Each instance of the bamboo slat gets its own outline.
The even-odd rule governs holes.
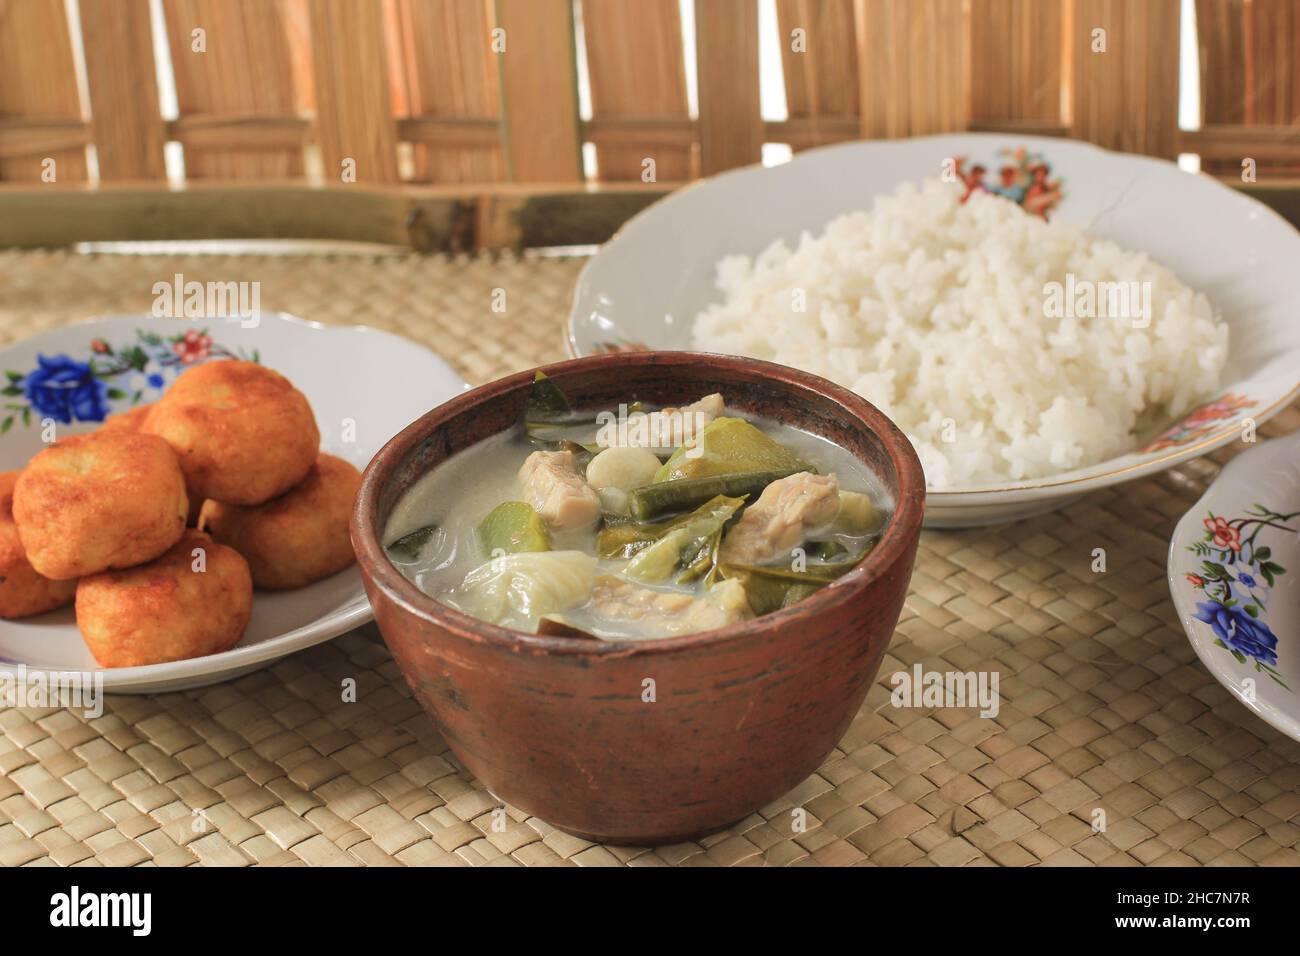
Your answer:
[[[220,135],[184,139],[186,176],[195,179],[284,179],[303,175],[304,137],[300,134],[280,138],[260,135],[280,127],[286,131],[299,130],[301,122],[283,0],[162,0],[180,117],[195,129],[220,130]],[[195,50],[195,30],[204,30],[203,52]]]
[[[83,118],[64,0],[13,0],[0,6],[0,180],[41,181],[43,159],[54,159],[54,174],[59,182],[85,181],[88,172],[85,146],[90,132],[82,125],[80,135],[76,131]]]
[[[969,121],[968,59],[969,40],[963,0],[855,0],[861,116],[860,133],[864,138],[896,138],[965,129]]]
[[[312,58],[311,17],[308,5],[309,0],[281,0],[283,17],[297,107],[300,112],[315,113],[315,90]]]
[[[498,57],[506,128],[505,137],[511,178],[520,182],[568,182],[582,179],[572,7],[569,0],[496,0],[496,24],[504,32],[505,52],[493,54]]]
[[[425,252],[455,252],[588,245],[604,242],[630,217],[681,184],[630,183],[544,187],[505,183],[464,186],[375,186],[362,183],[351,186],[314,187],[301,184],[208,183],[177,188],[132,184],[89,190],[79,187],[0,187],[0,247],[53,247],[77,242],[212,239],[321,239],[401,245]]]
[[[388,81],[383,14],[381,5],[350,0],[309,0],[318,141],[326,182],[346,182],[345,173],[354,168],[356,182],[380,183],[398,180],[395,124]]]
[[[764,130],[760,107],[757,5],[751,0],[708,0],[696,4],[697,71],[699,91],[700,166],[702,175],[709,175],[726,169],[758,162],[761,157]]]
[[[1072,135],[1108,148],[1171,158],[1177,153],[1180,0],[1145,0],[1139,4],[1120,0],[1076,0],[1071,46],[1072,61]],[[1104,52],[1094,52],[1093,45],[1098,43],[1104,29]]]
[[[853,0],[777,0],[776,8],[789,120],[782,133],[794,150],[855,138],[859,127],[859,82]]]
[[[300,167],[302,151],[311,138],[311,123],[307,117],[224,116],[201,115],[182,117],[167,124],[168,138],[183,143],[189,155],[203,155],[205,151],[223,151],[258,158],[270,152],[296,154]],[[226,175],[200,176],[195,178],[247,179],[252,178],[287,178],[288,174],[276,177],[273,173],[262,177],[251,177],[246,174],[235,173]]]
[[[587,66],[591,87],[593,120],[643,120],[637,141],[627,144],[595,138],[599,176],[605,181],[642,179],[644,159],[653,158],[655,181],[686,180],[695,175],[692,144],[682,145],[674,136],[661,137],[663,122],[690,119],[678,0],[643,0],[632,5],[623,0],[582,0],[582,10]]]
[[[84,148],[92,142],[92,138],[89,124],[82,120],[29,120],[5,119],[0,121],[0,160],[18,158],[28,159],[39,154],[63,153],[75,150],[82,150],[80,158],[84,160]]]
[[[1199,2],[1197,8],[1204,131],[1211,147],[1203,160],[1203,169],[1220,174],[1237,174],[1245,158],[1257,161],[1256,175],[1293,174],[1300,166],[1300,151],[1282,146],[1300,122],[1300,71],[1294,62],[1300,50],[1300,0],[1233,0],[1221,3]]]
[[[1203,123],[1242,124],[1246,119],[1245,109],[1247,98],[1245,63],[1244,9],[1246,0],[1198,0],[1195,4],[1199,57],[1201,119]]]
[[[160,111],[148,0],[80,0],[80,22],[84,41],[86,75],[90,99],[92,132],[94,137],[100,179],[104,181],[156,180],[166,178],[163,148],[164,130]]]
[[[972,123],[988,128],[1002,124],[1042,123],[1047,126],[1060,126],[1062,122],[1063,0],[972,0],[970,11],[971,37],[971,70],[970,91]]]
[[[1200,130],[1181,132],[1179,137],[1180,151],[1200,153],[1204,168],[1206,160],[1222,162],[1224,172],[1239,173],[1243,157],[1250,157],[1274,169],[1278,163],[1294,165],[1300,153],[1300,126],[1260,125],[1205,124]]]
[[[496,57],[489,45],[495,7],[487,0],[395,0],[398,54],[392,57],[405,103],[404,115],[413,123],[398,122],[400,138],[415,142],[413,180],[423,182],[488,182],[503,179],[504,169],[500,130],[500,92]],[[457,134],[473,131],[472,137]]]
[[[547,187],[510,183],[463,186],[339,186],[323,188],[297,184],[207,183],[172,188],[162,184],[127,184],[88,190],[76,184],[32,187],[21,184],[0,185],[0,247],[43,248],[90,242],[206,239],[323,239],[403,245],[422,251],[494,250],[595,244],[607,240],[628,218],[682,184],[625,183]],[[1228,183],[1274,209],[1294,225],[1300,226],[1300,180],[1273,180],[1245,185],[1238,177]]]
[[[1300,120],[1300,68],[1295,61],[1300,50],[1300,0],[1253,0],[1245,9],[1247,48],[1246,73],[1251,95],[1247,102],[1245,121],[1262,125],[1291,126]]]
[[[1259,124],[1261,133],[1275,131],[1282,136],[1294,134],[1300,124],[1300,68],[1295,61],[1300,52],[1300,0],[1254,0],[1246,9],[1246,76],[1251,90],[1246,106],[1246,123]],[[1268,155],[1266,149],[1253,147],[1236,158],[1239,173],[1242,156],[1249,156],[1257,161],[1256,175],[1274,176],[1279,175],[1293,176],[1300,171],[1300,149],[1287,150],[1283,155]]]
[[[645,155],[647,143],[658,143],[664,146],[681,150],[690,150],[697,145],[699,134],[699,122],[688,117],[674,118],[661,118],[633,117],[623,118],[603,117],[583,123],[583,132],[587,140],[598,146],[610,146],[619,147]]]
[[[501,132],[499,120],[489,118],[463,117],[441,118],[426,116],[400,118],[397,122],[399,140],[419,146],[437,147],[440,154],[460,148],[500,152]]]

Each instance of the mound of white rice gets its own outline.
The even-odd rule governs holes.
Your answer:
[[[1109,240],[1094,239],[1069,225],[1041,220],[1002,198],[979,192],[962,205],[960,186],[935,180],[878,198],[872,210],[838,217],[817,237],[804,233],[794,251],[778,241],[754,259],[729,256],[718,265],[718,284],[726,300],[698,314],[693,328],[694,347],[767,359],[817,373],[858,392],[891,417],[915,444],[931,488],[940,489],[1042,477],[1132,451],[1138,415],[1158,407],[1178,414],[1216,388],[1228,351],[1228,331],[1204,296],[1182,284],[1170,270]],[[1150,322],[1144,329],[1140,314],[1108,315],[1100,294],[1092,310],[1049,305],[1048,283],[1090,283],[1149,282]]]

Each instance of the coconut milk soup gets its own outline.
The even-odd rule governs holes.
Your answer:
[[[852,569],[873,547],[893,508],[877,477],[851,454],[819,436],[726,407],[724,395],[708,395],[683,408],[649,409],[633,402],[617,417],[572,410],[562,392],[538,373],[522,423],[450,458],[412,486],[395,507],[384,531],[385,548],[394,565],[426,594],[480,619],[529,632],[602,640],[664,637],[712,629],[774,611],[803,599]]]

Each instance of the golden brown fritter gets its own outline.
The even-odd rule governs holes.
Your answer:
[[[136,407],[126,412],[112,415],[102,424],[101,429],[115,429],[120,428],[131,431],[139,432],[143,430],[144,423],[153,407],[152,403]],[[189,499],[189,513],[187,519],[187,526],[196,527],[204,498],[194,493],[187,485],[187,495]]]
[[[308,400],[279,373],[252,362],[219,359],[189,369],[180,375],[148,415],[143,431],[163,437],[177,451],[192,495],[243,505],[257,505],[287,491],[302,480],[315,462],[319,449],[319,432]]]
[[[247,563],[238,553],[195,530],[187,530],[181,540],[155,561],[125,570],[104,572],[83,578],[76,589],[76,621],[95,660],[103,667],[127,667],[187,659],[218,653],[235,645],[244,633],[251,615],[252,583]]]
[[[16,481],[12,510],[27,559],[39,574],[61,581],[113,568],[123,568],[151,560],[172,546],[184,531],[188,509],[184,477],[174,451],[161,438],[124,429],[110,429],[63,439],[36,455]]]
[[[27,561],[12,514],[13,491],[19,471],[0,473],[0,618],[17,618],[40,614],[71,603],[76,589],[76,580],[55,581],[38,574]]]
[[[356,468],[342,459],[322,453],[305,479],[290,491],[261,505],[250,508],[211,500],[205,502],[199,524],[218,541],[237,549],[249,563],[254,583],[260,588],[279,589],[299,587],[338,572],[355,560],[349,537],[349,516],[362,477]]]
[[[135,407],[127,411],[111,415],[104,422],[101,426],[102,429],[114,429],[121,428],[131,431],[140,431],[152,407],[152,403]]]

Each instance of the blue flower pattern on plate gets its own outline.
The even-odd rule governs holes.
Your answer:
[[[74,421],[102,421],[109,413],[107,398],[108,386],[96,377],[90,365],[61,354],[51,357],[38,355],[38,367],[23,379],[23,392],[33,410],[42,416],[64,424]]]
[[[1278,639],[1267,622],[1268,609],[1276,579],[1287,571],[1274,560],[1271,549],[1259,538],[1265,529],[1294,533],[1298,530],[1287,523],[1300,516],[1300,512],[1283,514],[1256,503],[1239,516],[1230,518],[1210,512],[1203,522],[1205,530],[1202,539],[1186,549],[1202,559],[1199,569],[1185,575],[1188,582],[1208,599],[1197,603],[1194,618],[1210,626],[1215,636],[1214,644],[1230,652],[1241,665],[1252,661],[1255,670],[1264,673],[1287,690],[1291,690],[1275,670],[1278,660]]]
[[[1230,649],[1268,665],[1277,665],[1277,638],[1265,622],[1252,617],[1238,606],[1228,607],[1213,601],[1198,602],[1195,618],[1210,625],[1219,641]]]
[[[37,368],[25,371],[8,369],[0,395],[4,395],[4,408],[0,413],[0,435],[8,432],[18,420],[25,426],[47,419],[62,424],[77,422],[101,422],[111,414],[140,404],[148,390],[163,392],[174,375],[187,366],[215,358],[232,358],[259,361],[259,353],[228,349],[216,343],[205,329],[191,328],[170,336],[137,329],[135,341],[115,347],[99,337],[90,341],[90,358],[83,361],[64,354],[37,356]]]

